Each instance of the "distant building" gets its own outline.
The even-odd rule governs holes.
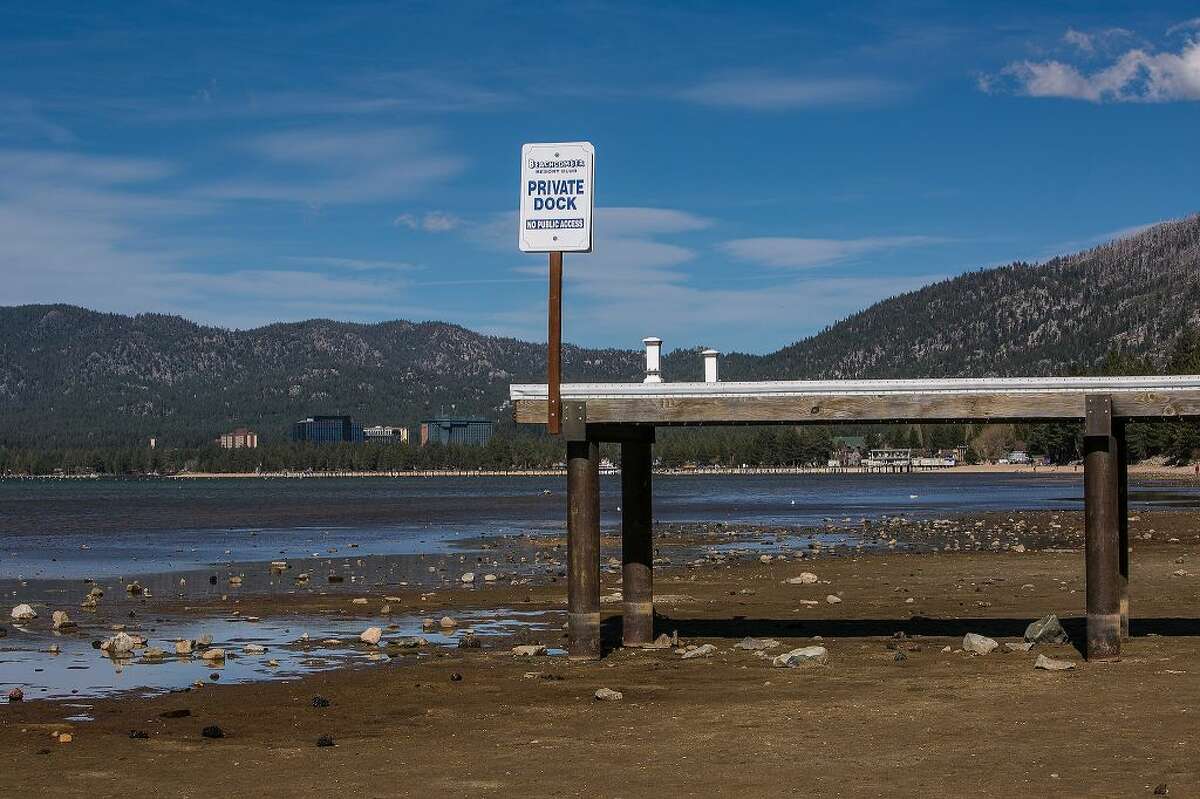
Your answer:
[[[446,445],[464,445],[468,446],[483,445],[489,441],[494,431],[494,421],[478,418],[455,418],[441,417],[420,422],[420,445],[425,446],[431,443]]]
[[[361,425],[354,424],[350,416],[313,416],[297,422],[293,425],[291,436],[292,441],[320,444],[345,442],[354,443],[361,443],[364,439],[363,429]]]
[[[408,427],[388,426],[372,426],[363,429],[364,440],[368,443],[389,443],[406,444],[409,440],[409,431]]]
[[[913,457],[912,450],[907,448],[882,448],[869,450],[868,456],[863,462],[863,466],[880,467],[904,467],[911,466]]]
[[[221,435],[216,442],[219,447],[227,449],[253,448],[257,448],[258,444],[258,439],[257,434],[245,427],[238,427],[232,431]]]
[[[1032,461],[1027,451],[1021,450],[1014,450],[1007,455],[1002,461],[1011,464],[1030,464]]]
[[[862,436],[835,436],[832,440],[833,449],[832,456],[828,462],[828,466],[841,467],[855,467],[860,465],[867,448],[866,439]]]

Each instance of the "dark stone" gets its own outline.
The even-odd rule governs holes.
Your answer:
[[[458,648],[481,648],[481,642],[479,638],[472,634],[461,636],[458,642]]]
[[[131,730],[128,737],[131,739],[140,740],[144,740],[149,738],[149,734],[143,730]]]
[[[1050,614],[1028,625],[1024,635],[1024,641],[1043,644],[1064,644],[1069,642],[1069,638],[1055,614]]]
[[[211,725],[202,728],[201,735],[206,738],[215,739],[225,738],[225,733],[218,725]]]
[[[450,673],[450,682],[460,682],[463,678],[463,674],[456,672]]]
[[[329,707],[331,703],[327,698],[318,695],[313,697],[311,701],[312,708],[322,708]]]
[[[1155,788],[1153,794],[1159,796],[1164,796],[1170,792],[1166,783],[1159,783]]]
[[[332,574],[328,576],[328,583],[343,583],[345,578],[341,575]]]
[[[335,745],[334,739],[331,736],[323,735],[317,738],[316,745],[318,747],[331,747]]]
[[[210,680],[214,681],[214,682],[219,680],[220,678],[220,674],[216,672],[214,672],[209,675]]]
[[[908,659],[906,654],[902,651],[897,650],[893,658],[895,663],[899,664],[903,663]]]
[[[160,714],[160,718],[173,719],[182,718],[191,716],[191,711],[187,707],[178,709],[166,711]]]

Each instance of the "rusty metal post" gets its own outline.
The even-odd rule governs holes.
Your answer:
[[[547,431],[554,436],[561,432],[561,332],[563,253],[558,251],[549,253],[549,294],[548,317],[547,383],[548,393],[547,418]]]
[[[1121,637],[1119,567],[1119,526],[1118,454],[1113,422],[1111,398],[1107,395],[1088,395],[1085,401],[1084,462],[1086,591],[1086,655],[1089,660],[1119,660]]]
[[[622,637],[624,646],[639,646],[653,641],[653,575],[652,566],[653,552],[652,529],[652,445],[649,440],[624,442],[621,446],[622,493],[623,631]]]
[[[569,441],[567,445],[568,513],[567,523],[568,565],[568,655],[577,659],[595,659],[601,656],[600,625],[600,520],[599,495],[599,444],[594,441]]]
[[[1127,423],[1125,419],[1116,419],[1113,424],[1117,450],[1118,533],[1120,636],[1122,641],[1128,641],[1130,636],[1129,625],[1129,592],[1130,558],[1128,493],[1128,458]]]

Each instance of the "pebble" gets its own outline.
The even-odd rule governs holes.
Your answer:
[[[243,650],[246,654],[257,655],[265,654],[267,650],[264,646],[252,643],[246,645]]]
[[[460,581],[464,583],[474,583],[476,575],[472,572],[467,572],[460,577]]]
[[[483,577],[484,581],[489,583],[496,582],[498,578],[497,575],[488,573]]]
[[[834,594],[831,594],[826,597],[826,602],[830,604],[838,604],[843,601],[840,597]]]
[[[428,645],[428,641],[424,637],[416,636],[407,636],[390,642],[392,646],[403,648],[416,648]]]
[[[311,706],[315,708],[325,708],[330,706],[330,700],[322,696],[318,695],[312,698],[311,702]]]
[[[829,656],[826,648],[822,646],[808,646],[795,649],[775,657],[772,661],[772,666],[783,668],[795,668],[802,665],[811,664],[825,664]]]
[[[368,605],[368,599],[360,597],[361,598],[355,598],[351,600],[351,603],[355,605]]]
[[[10,616],[13,620],[19,622],[28,621],[37,618],[37,614],[29,604],[22,603],[12,608]]]
[[[334,740],[331,736],[325,735],[317,737],[316,744],[317,747],[331,747],[335,746]]]
[[[742,641],[735,645],[736,648],[749,651],[757,651],[770,649],[780,646],[780,642],[774,639],[757,639],[750,637],[745,637]]]
[[[967,633],[964,637],[962,646],[963,650],[973,654],[986,655],[998,648],[999,644],[993,639],[974,633]]]
[[[599,688],[594,695],[594,699],[598,701],[618,701],[623,699],[623,693],[618,691],[607,688]]]
[[[226,737],[224,732],[218,725],[211,725],[203,728],[201,732],[202,737],[213,739],[220,739]]]
[[[1035,661],[1034,668],[1043,670],[1054,671],[1073,670],[1075,666],[1074,662],[1054,659],[1050,658],[1043,654],[1039,654]]]
[[[368,628],[361,633],[359,637],[361,641],[370,645],[377,645],[381,639],[382,635],[382,631],[380,627],[373,627]]]

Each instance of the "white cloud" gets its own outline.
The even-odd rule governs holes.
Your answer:
[[[213,184],[203,190],[206,195],[217,198],[296,202],[315,206],[369,202],[413,195],[429,185],[459,174],[467,163],[461,156],[446,154],[433,132],[423,128],[396,128],[353,130],[321,128],[306,128],[259,136],[242,146],[264,161],[259,167],[257,177],[239,178]]]
[[[985,76],[979,83],[985,91],[1009,89],[1028,96],[1075,99],[1097,103],[1106,102],[1160,102],[1200,100],[1200,39],[1190,37],[1177,52],[1156,52],[1143,48],[1128,49],[1102,68],[1089,71],[1071,63],[1060,60],[1014,62],[1003,69],[999,76]],[[1085,39],[1090,50],[1095,50],[1095,38],[1069,30],[1068,35],[1075,34],[1070,41],[1078,47]]]
[[[902,248],[927,246],[945,243],[946,239],[936,237],[912,235],[908,236],[872,237],[853,239],[839,239],[780,237],[763,237],[739,239],[723,242],[720,246],[723,251],[732,256],[773,268],[807,268],[832,264],[870,254]]]
[[[439,211],[429,211],[420,216],[410,213],[402,213],[393,220],[394,225],[407,227],[411,229],[434,233],[448,232],[457,228],[461,225],[463,220],[456,216],[447,212]]]
[[[785,110],[829,106],[875,104],[891,101],[908,92],[906,87],[894,81],[872,78],[831,78],[800,76],[788,76],[758,73],[739,73],[713,78],[680,91],[677,96],[681,99],[706,105],[755,110]]]

